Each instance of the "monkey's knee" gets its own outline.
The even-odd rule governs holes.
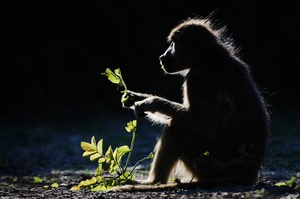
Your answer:
[[[166,144],[166,140],[163,136],[162,138],[160,138],[155,147],[155,153],[148,179],[145,183],[151,184],[162,183],[164,184],[168,182],[171,174],[174,170],[179,160],[180,156],[173,143],[169,143],[170,139]]]

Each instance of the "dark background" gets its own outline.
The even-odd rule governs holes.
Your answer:
[[[294,121],[299,115],[299,106],[300,96],[299,91],[300,79],[298,74],[300,63],[299,58],[300,46],[300,4],[298,0],[281,1],[277,2],[256,0],[209,1],[197,0],[146,0],[132,1],[108,0],[62,1],[43,0],[37,1],[12,1],[2,1],[0,8],[1,39],[0,44],[0,123],[7,125],[37,125],[43,123],[84,123],[92,121],[99,122],[108,115],[115,116],[126,111],[121,108],[120,100],[121,94],[116,90],[116,86],[108,82],[106,78],[100,75],[106,67],[115,68],[120,67],[128,87],[133,90],[160,94],[173,100],[180,100],[180,91],[181,77],[165,76],[160,69],[158,57],[167,47],[166,38],[171,28],[175,26],[181,20],[194,15],[206,16],[215,11],[213,16],[219,27],[227,24],[227,34],[234,38],[236,46],[241,48],[240,54],[243,60],[250,65],[255,80],[259,86],[270,107],[272,117],[279,120],[291,114]]]

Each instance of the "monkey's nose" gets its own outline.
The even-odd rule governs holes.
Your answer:
[[[166,61],[165,60],[165,56],[164,55],[160,55],[162,56],[159,56],[159,60],[162,62]]]

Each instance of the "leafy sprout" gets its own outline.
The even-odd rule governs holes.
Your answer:
[[[126,102],[129,98],[129,96],[127,94],[128,90],[124,80],[122,76],[120,68],[115,69],[114,72],[109,68],[106,68],[105,72],[101,73],[101,75],[103,75],[107,77],[111,82],[118,85],[118,87],[124,87],[124,90],[120,92],[126,94],[124,95],[125,97],[121,99],[122,104],[123,103]]]
[[[127,132],[132,133],[132,137],[130,149],[127,145],[117,147],[113,150],[110,145],[104,154],[103,149],[103,138],[97,142],[94,136],[91,139],[91,143],[85,142],[81,142],[81,147],[84,151],[82,156],[85,157],[90,156],[90,160],[94,161],[98,160],[98,166],[95,172],[95,176],[90,179],[81,182],[77,185],[72,187],[71,190],[78,190],[84,187],[90,188],[93,191],[106,191],[116,186],[125,184],[129,181],[134,180],[135,176],[134,177],[133,172],[137,165],[143,161],[154,157],[152,153],[148,156],[142,159],[135,164],[131,171],[127,171],[127,167],[129,163],[134,144],[136,129],[137,131],[137,120],[132,121],[128,122],[126,128]],[[122,157],[127,154],[128,154],[125,166],[122,163]],[[106,177],[102,174],[107,171],[111,176],[116,176],[114,177]],[[105,164],[105,166],[102,165]]]
[[[43,180],[40,178],[36,176],[33,178],[33,182],[36,183],[43,183]]]
[[[107,191],[116,186],[123,185],[134,179],[133,171],[142,161],[153,158],[153,153],[151,153],[146,157],[138,161],[133,167],[131,171],[127,171],[128,166],[134,146],[135,139],[137,128],[137,120],[134,120],[127,123],[125,129],[128,133],[132,133],[131,144],[129,148],[127,145],[120,146],[113,149],[110,145],[104,154],[103,147],[103,139],[100,139],[97,143],[94,136],[92,137],[90,142],[81,142],[81,147],[84,151],[82,155],[84,157],[89,157],[91,161],[97,161],[98,165],[95,171],[95,174],[92,178],[82,181],[77,185],[72,187],[71,190],[79,190],[84,187],[85,187],[93,191]],[[120,92],[124,94],[121,100],[122,103],[126,102],[129,99],[128,90],[124,80],[122,76],[120,68],[115,69],[113,73],[112,69],[106,68],[105,72],[101,74],[107,77],[109,81],[113,83],[118,85],[118,87],[124,87],[124,90]],[[122,158],[127,154],[127,159],[124,166],[122,163]],[[111,176],[105,176],[103,172],[109,173]]]
[[[275,186],[282,187],[282,186],[286,186],[292,188],[300,193],[300,173],[297,173],[296,176],[291,176],[289,180],[287,181],[282,181],[275,184]]]

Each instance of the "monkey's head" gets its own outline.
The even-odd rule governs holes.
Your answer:
[[[188,69],[203,67],[210,61],[217,58],[219,52],[225,50],[223,43],[221,40],[221,34],[220,30],[214,30],[211,25],[211,22],[207,19],[190,19],[183,22],[178,25],[173,29],[171,31],[168,37],[168,41],[170,44],[169,48],[166,50],[164,54],[159,57],[162,68],[166,73],[175,73],[183,70]]]

